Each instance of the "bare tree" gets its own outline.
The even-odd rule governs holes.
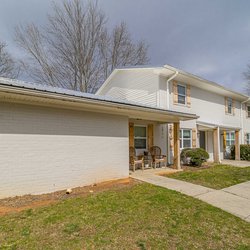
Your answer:
[[[243,74],[244,76],[247,81],[245,86],[245,90],[248,95],[250,95],[250,64],[247,65],[247,69]]]
[[[13,59],[6,49],[7,45],[5,43],[1,42],[0,43],[0,76],[5,77],[14,78],[18,77],[20,69],[16,62]]]
[[[25,26],[18,26],[16,29],[16,41],[27,53],[28,57],[24,62],[27,71],[34,80],[43,84],[47,84],[86,92],[94,92],[115,67],[122,66],[144,64],[148,62],[147,51],[147,45],[143,42],[133,43],[132,39],[125,24],[123,23],[117,26],[109,33],[106,24],[107,20],[105,15],[98,6],[97,2],[90,1],[85,4],[80,0],[75,0],[71,1],[64,1],[62,5],[53,4],[53,14],[48,17],[48,26],[40,28],[33,24]]]

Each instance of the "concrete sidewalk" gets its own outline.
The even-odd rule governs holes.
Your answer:
[[[186,182],[182,181],[157,175],[157,172],[144,170],[146,171],[137,171],[131,174],[132,178],[152,184],[173,190],[174,190],[201,200],[241,218],[246,221],[250,222],[250,199],[249,195],[250,191],[250,181],[227,188],[221,190],[217,190]],[[160,172],[164,172],[163,168]],[[171,170],[167,170],[168,172]]]
[[[248,167],[250,166],[250,162],[248,161],[239,160],[241,161],[232,160],[229,160],[225,159],[221,161],[221,164],[226,165],[230,165],[234,167],[238,167],[243,168]]]

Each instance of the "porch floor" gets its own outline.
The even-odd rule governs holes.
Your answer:
[[[222,160],[221,163],[221,164],[234,166],[239,167],[243,167],[241,168],[248,167],[250,166],[250,161],[242,161],[230,160],[224,159],[226,160]]]

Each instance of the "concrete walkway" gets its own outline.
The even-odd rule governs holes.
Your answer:
[[[241,218],[246,221],[250,222],[250,181],[227,188],[221,190],[217,190],[186,182],[179,180],[174,179],[161,176],[157,175],[160,173],[163,173],[164,169],[153,171],[154,170],[137,171],[131,174],[132,178],[162,187],[180,192],[187,195],[201,200]],[[167,173],[172,171],[169,169],[165,170]]]
[[[238,167],[243,168],[248,167],[250,166],[250,162],[248,161],[242,161],[230,160],[224,159],[226,160],[222,160],[221,163],[221,164],[235,166],[233,167]]]

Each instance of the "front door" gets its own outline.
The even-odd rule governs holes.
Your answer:
[[[206,140],[205,131],[199,131],[200,136],[199,139],[200,148],[204,148],[202,149],[206,150]]]

